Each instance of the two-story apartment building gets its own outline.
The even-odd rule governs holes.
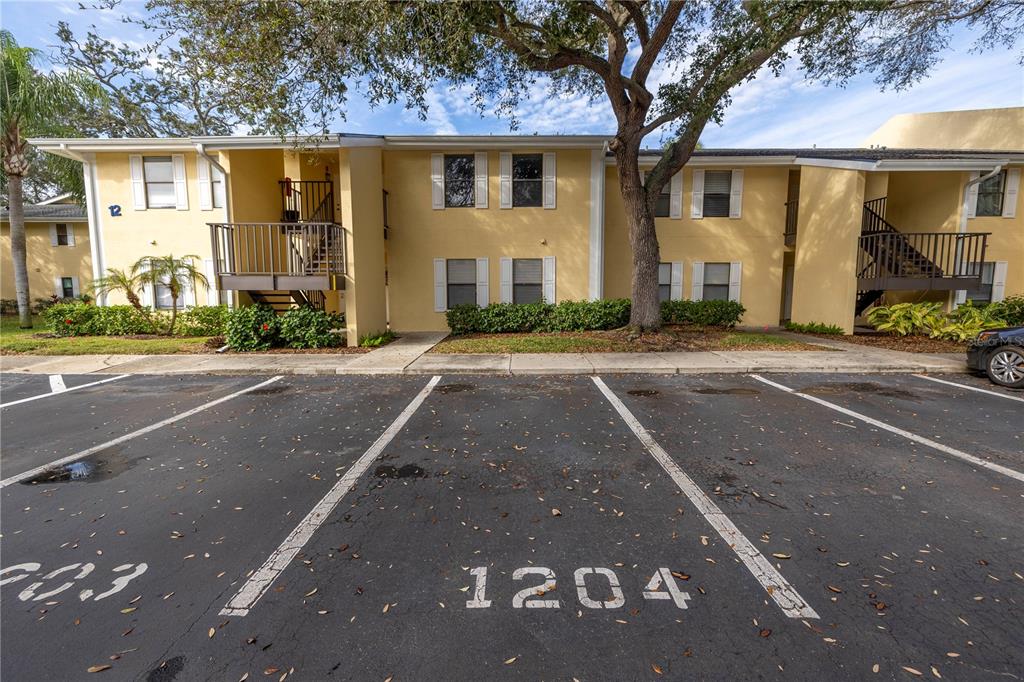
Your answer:
[[[397,331],[446,329],[444,311],[455,304],[622,297],[630,295],[631,256],[616,170],[602,136],[376,136],[339,134],[319,140],[314,151],[305,140],[247,136],[167,139],[33,139],[42,150],[80,160],[85,169],[92,271],[96,277],[108,267],[126,267],[143,255],[197,254],[217,289],[188,291],[184,304],[263,301],[279,305],[305,303],[345,312],[349,343],[386,325]],[[1024,158],[1024,109],[958,112],[931,149],[899,146],[899,136],[914,136],[922,125],[936,128],[935,119],[890,130],[883,147],[851,149],[700,149],[659,197],[656,222],[662,257],[661,295],[666,298],[729,298],[746,306],[745,326],[776,326],[782,320],[836,324],[851,332],[857,316],[873,303],[900,300],[986,301],[1024,292],[1024,225],[1019,188]],[[161,292],[144,293],[151,305],[166,303]],[[643,156],[641,167],[654,166],[657,151]]]

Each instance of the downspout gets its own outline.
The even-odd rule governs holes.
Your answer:
[[[90,240],[90,249],[92,260],[93,281],[99,281],[105,271],[105,264],[101,224],[99,214],[100,209],[99,204],[98,186],[95,175],[95,160],[78,153],[69,150],[66,143],[60,143],[59,148],[62,156],[75,160],[83,164],[83,175],[86,209]],[[108,296],[104,294],[97,297],[97,304],[106,306]]]
[[[202,143],[196,143],[195,147],[197,154],[208,162],[222,174],[225,198],[224,214],[226,223],[231,223],[231,197],[230,174],[219,162],[207,153]],[[237,305],[234,294],[229,294],[229,304],[233,307]],[[217,292],[217,302],[223,303],[220,289]],[[215,262],[215,270],[217,265]]]
[[[967,231],[967,226],[969,206],[969,194],[970,188],[983,182],[999,174],[1002,170],[1004,164],[997,164],[993,170],[986,174],[970,180],[964,185],[962,196],[962,202],[960,219],[958,229],[958,234],[965,234]],[[951,308],[955,310],[957,306],[965,302],[966,298],[966,290],[955,290],[954,297]],[[958,242],[956,257],[956,273],[962,272],[962,246]]]

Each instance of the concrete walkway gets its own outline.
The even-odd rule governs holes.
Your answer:
[[[433,354],[426,352],[445,335],[441,333],[409,333],[389,345],[365,354],[242,354],[164,355],[0,356],[0,372],[48,374],[236,374],[256,375],[279,374],[433,374],[438,373],[495,374],[607,374],[630,373],[669,374],[776,372],[848,372],[857,373],[914,372],[966,372],[964,357],[899,352],[798,335],[790,335],[805,342],[836,349],[819,351],[730,351],[645,353],[483,354],[463,355]]]

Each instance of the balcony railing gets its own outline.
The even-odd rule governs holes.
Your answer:
[[[333,183],[329,180],[309,180],[301,181],[287,179],[279,181],[281,197],[282,214],[281,218],[282,222],[296,222],[329,223],[335,222],[335,215],[333,193]]]
[[[916,290],[934,289],[949,290],[970,288],[980,281],[981,263],[984,262],[988,233],[906,233],[891,231],[879,231],[861,235],[859,239],[858,262],[858,288],[862,290],[876,290],[893,289]]]
[[[785,202],[786,212],[784,238],[784,242],[786,246],[794,246],[796,242],[798,215],[798,207],[799,201],[796,199]]]
[[[344,227],[328,222],[306,222],[302,223],[210,223],[215,272],[222,290],[327,290],[343,288],[346,263]]]

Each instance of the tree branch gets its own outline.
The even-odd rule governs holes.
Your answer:
[[[670,0],[667,7],[646,44],[643,48],[631,75],[633,80],[639,84],[645,85],[650,71],[666,42],[670,36],[683,8],[683,2],[679,0]]]

